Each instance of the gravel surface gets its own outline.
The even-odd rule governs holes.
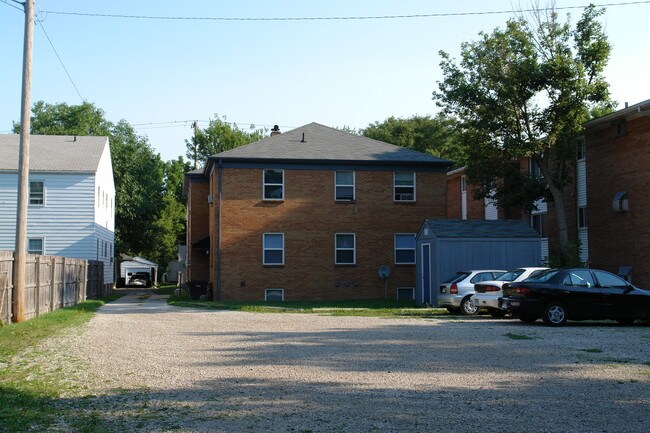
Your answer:
[[[310,314],[268,314],[184,309],[168,306],[163,296],[128,296],[101,308],[81,334],[56,343],[56,347],[77,359],[84,368],[75,368],[75,375],[89,386],[90,406],[79,410],[81,415],[99,418],[105,429],[117,431],[254,432],[643,432],[650,431],[650,327],[575,323],[561,329],[522,324],[518,321],[486,318],[452,319],[389,319],[365,317],[339,317]]]

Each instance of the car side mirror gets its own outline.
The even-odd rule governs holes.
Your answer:
[[[629,285],[624,289],[623,293],[626,294],[630,293],[634,291],[634,286],[630,285]]]

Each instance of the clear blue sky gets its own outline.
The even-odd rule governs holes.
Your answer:
[[[372,16],[503,11],[529,7],[529,2],[504,0],[440,2],[417,0],[339,0],[317,1],[280,0],[168,1],[137,1],[37,0],[38,16],[82,97],[104,110],[109,121],[128,120],[166,160],[185,154],[184,139],[191,137],[190,121],[196,119],[203,127],[217,112],[242,127],[280,125],[284,131],[313,121],[336,127],[347,125],[358,129],[391,116],[404,117],[433,114],[438,110],[430,96],[440,77],[438,50],[444,50],[457,56],[461,42],[475,40],[480,31],[490,32],[505,23],[509,14],[365,20],[255,21],[146,20],[54,14],[45,11],[131,15],[197,17],[299,17]],[[650,2],[632,5],[608,6],[603,21],[614,50],[606,72],[614,99],[621,105],[650,99],[650,57],[645,39],[650,10]],[[11,0],[0,0],[0,133],[10,132],[12,121],[19,121],[24,17]],[[38,24],[35,30],[32,101],[78,103],[82,102]],[[584,0],[557,0],[556,7],[587,5]],[[574,23],[582,11],[577,9],[570,11]],[[621,0],[596,2],[596,4],[625,3]]]

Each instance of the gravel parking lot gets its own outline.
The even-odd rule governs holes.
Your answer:
[[[102,308],[81,335],[56,342],[86,366],[76,373],[90,385],[92,414],[117,431],[308,432],[497,432],[525,431],[544,432],[647,432],[650,428],[650,326],[623,327],[612,324],[572,324],[563,328],[548,328],[540,324],[526,325],[517,321],[486,318],[452,319],[391,319],[360,317],[339,317],[302,314],[268,314],[182,309],[168,306],[162,296],[140,299],[132,294]]]

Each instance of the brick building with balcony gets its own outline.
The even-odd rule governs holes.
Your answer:
[[[202,170],[188,173],[185,180],[185,191],[188,207],[188,280],[209,280],[214,298],[221,300],[313,300],[393,298],[413,299],[415,283],[415,235],[425,218],[447,218],[446,173],[452,162],[418,152],[334,129],[316,123],[312,123],[281,134],[275,131],[266,139],[211,156]],[[386,281],[379,277],[378,268],[383,265],[390,267],[390,276]]]

